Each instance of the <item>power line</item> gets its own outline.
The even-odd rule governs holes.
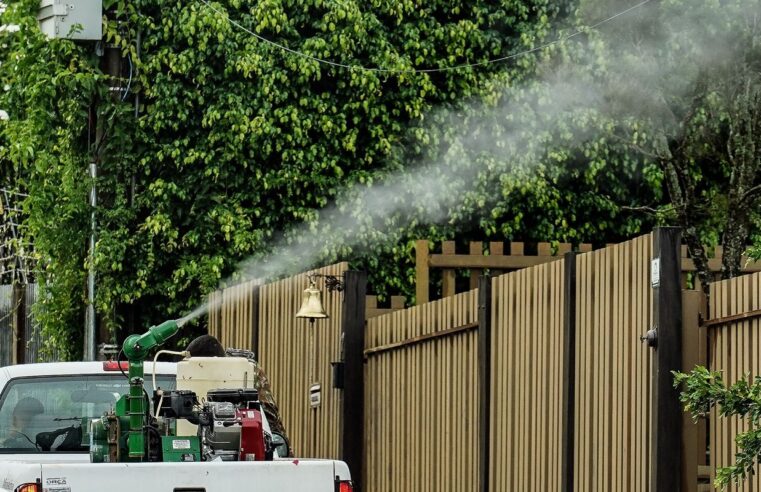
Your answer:
[[[379,73],[395,73],[399,74],[412,73],[430,73],[452,71],[489,65],[510,60],[533,53],[564,42],[581,34],[598,28],[603,25],[644,6],[654,0],[644,0],[637,4],[587,27],[581,28],[567,35],[534,48],[501,57],[480,62],[462,64],[449,67],[414,69],[392,69],[376,67],[367,67],[358,64],[352,65],[342,63],[313,56],[291,48],[266,38],[256,33],[230,18],[229,14],[212,5],[209,0],[199,0],[212,11],[225,17],[227,22],[257,39],[281,50],[303,58],[323,64],[339,68],[351,69]]]

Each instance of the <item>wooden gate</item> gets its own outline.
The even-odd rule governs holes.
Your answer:
[[[650,271],[653,238],[648,235],[621,244],[578,256],[576,278],[576,340],[574,490],[581,491],[611,490],[620,491],[647,491],[649,487],[650,465],[650,426],[652,402],[651,385],[651,351],[637,339],[653,326],[653,300]]]
[[[366,468],[363,491],[370,492],[403,491],[458,492],[478,490],[478,412],[477,345],[478,291],[474,290],[441,300],[368,320],[366,337],[365,392],[365,462]]]
[[[711,319],[707,323],[709,334],[709,351],[710,369],[722,372],[724,381],[730,385],[741,379],[761,376],[761,274],[757,273],[711,284],[709,306]],[[749,429],[748,423],[736,417],[728,418],[718,416],[715,409],[710,416],[710,439],[712,482],[715,477],[716,468],[731,466],[735,461],[737,446],[735,439],[738,434]],[[754,474],[743,485],[727,487],[727,491],[757,492],[761,491],[761,467],[757,466]]]
[[[555,262],[496,277],[492,283],[491,386],[490,489],[494,491],[561,490],[561,477],[563,408],[564,330],[564,261]]]
[[[332,320],[310,327],[294,318],[307,277],[301,276],[258,287],[256,306],[245,300],[233,310],[220,312],[248,332],[227,329],[212,314],[209,325],[231,340],[258,344],[261,360],[270,375],[298,454],[309,456],[355,458],[352,472],[364,491],[563,491],[670,492],[680,487],[682,413],[670,371],[681,368],[681,304],[679,234],[675,229],[661,229],[650,235],[590,253],[568,253],[564,258],[479,282],[479,289],[369,319],[363,332],[364,312],[347,313],[344,320],[345,362],[354,361],[343,393],[330,387],[330,361],[340,360],[341,308],[339,295],[328,302]],[[308,408],[308,387],[316,381],[323,385],[321,409]],[[344,306],[359,306],[366,289],[358,284]],[[650,347],[638,339],[652,328],[657,331],[657,347]],[[356,432],[338,435],[341,418],[344,425],[360,423]],[[339,264],[320,272],[339,276],[347,267]],[[349,391],[349,378],[354,390],[363,370],[364,390]],[[364,406],[364,421],[351,412]],[[258,328],[247,329],[249,320],[256,320]]]

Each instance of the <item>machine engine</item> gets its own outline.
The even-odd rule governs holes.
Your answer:
[[[207,400],[199,417],[198,434],[200,439],[203,459],[207,461],[218,459],[225,461],[259,461],[272,459],[272,443],[268,433],[265,433],[262,413],[257,391],[249,389],[215,390],[208,393]]]
[[[187,390],[155,391],[154,396],[156,418],[150,418],[144,428],[146,435],[144,461],[186,462],[199,461],[260,461],[273,459],[274,447],[269,433],[265,431],[261,408],[257,391],[250,389],[222,389],[209,392],[204,403],[200,403],[195,393]],[[123,462],[128,455],[127,445],[128,427],[127,417],[120,417],[115,413],[110,413],[94,422],[91,447],[92,462]],[[179,418],[198,426],[197,436],[177,436],[172,433]]]

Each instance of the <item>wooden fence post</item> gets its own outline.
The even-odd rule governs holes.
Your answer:
[[[429,301],[429,246],[427,240],[417,240],[415,244],[416,254],[416,305],[421,305]]]
[[[259,356],[259,317],[260,295],[260,285],[256,285],[252,287],[251,296],[251,349],[258,358]]]
[[[15,354],[15,364],[26,364],[26,343],[27,339],[26,326],[26,291],[25,286],[14,284],[12,297],[13,323],[16,337]]]
[[[680,228],[664,227],[655,229],[653,235],[653,258],[651,268],[651,283],[653,290],[653,316],[657,337],[652,368],[652,416],[650,466],[650,492],[679,492],[681,488],[682,462],[681,450],[682,432],[682,409],[678,398],[679,392],[674,388],[672,371],[682,369],[682,298],[680,278],[681,270],[681,257],[680,253],[681,233]]]
[[[479,359],[478,364],[480,407],[479,437],[480,459],[479,467],[480,483],[480,491],[489,492],[490,458],[490,407],[491,395],[490,391],[491,377],[491,340],[492,318],[492,278],[488,275],[479,276],[478,326],[478,345]]]
[[[344,356],[344,384],[342,406],[341,437],[341,458],[349,467],[356,490],[362,491],[362,482],[364,447],[364,376],[365,312],[367,277],[366,272],[348,271],[344,274],[343,330]]]
[[[444,298],[455,295],[456,291],[456,270],[453,268],[442,269],[442,288],[441,297]],[[454,256],[456,253],[455,241],[444,241],[442,244],[442,255]]]
[[[576,334],[576,252],[567,252],[564,256],[564,327],[563,388],[562,392],[563,418],[561,434],[561,492],[573,492],[574,488],[575,407],[575,366]]]
[[[484,269],[471,269],[469,288],[472,289],[478,288],[481,276],[485,273]],[[469,244],[469,254],[472,256],[483,256],[483,242],[479,241],[471,241]]]

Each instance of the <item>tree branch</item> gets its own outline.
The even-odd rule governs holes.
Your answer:
[[[646,213],[655,214],[661,213],[669,211],[673,211],[674,207],[673,205],[669,205],[661,209],[659,209],[649,206],[623,206],[619,206],[622,211],[638,212],[642,212]]]
[[[761,183],[747,190],[742,196],[739,201],[740,204],[751,203],[761,197]]]
[[[666,157],[645,149],[638,145],[620,136],[615,134],[611,134],[611,137],[633,150],[641,154],[646,157],[650,158],[657,161],[661,161],[667,158]]]

